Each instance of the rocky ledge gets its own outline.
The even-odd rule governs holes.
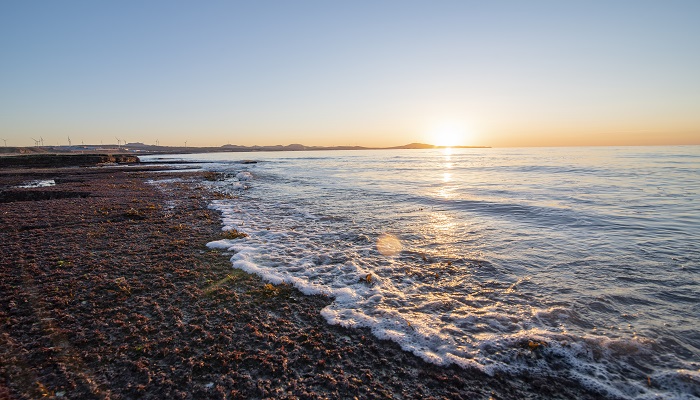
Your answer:
[[[0,157],[0,168],[50,168],[80,166],[90,166],[108,163],[140,163],[137,156],[126,154],[30,154],[28,155],[8,156]]]

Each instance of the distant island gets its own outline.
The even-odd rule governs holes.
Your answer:
[[[9,147],[0,147],[0,155],[54,153],[128,153],[141,154],[172,154],[195,153],[230,152],[294,151],[346,150],[383,150],[406,149],[432,149],[455,148],[491,148],[487,146],[441,146],[419,143],[412,143],[400,146],[386,147],[340,146],[309,146],[298,144],[262,146],[245,146],[229,144],[217,147],[171,146],[150,145],[138,142],[122,144],[57,146]]]

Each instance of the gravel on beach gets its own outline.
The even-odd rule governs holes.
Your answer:
[[[272,286],[257,277],[232,268],[227,254],[206,248],[208,242],[222,238],[220,215],[207,208],[208,202],[223,195],[206,189],[204,171],[167,172],[139,165],[113,167],[0,170],[0,399],[67,398],[171,398],[176,399],[227,398],[377,398],[520,399],[524,398],[591,399],[602,397],[571,381],[545,376],[487,375],[478,370],[436,366],[400,349],[396,343],[376,339],[368,329],[348,329],[327,324],[319,311],[333,300],[322,296],[306,296],[288,285]],[[53,180],[52,186],[17,188],[28,181]],[[174,178],[157,185],[147,181]]]

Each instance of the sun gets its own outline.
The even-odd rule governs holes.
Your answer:
[[[457,124],[442,124],[435,127],[428,132],[427,136],[430,143],[437,146],[448,147],[464,145],[465,141],[467,138],[467,129]]]
[[[443,146],[447,147],[456,146],[461,144],[461,137],[458,132],[448,131],[444,131],[440,132],[436,132],[434,135],[433,144],[437,146]]]

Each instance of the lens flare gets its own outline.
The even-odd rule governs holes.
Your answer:
[[[390,234],[382,234],[377,240],[377,250],[383,255],[387,257],[391,257],[396,255],[401,252],[403,246],[398,238]]]

